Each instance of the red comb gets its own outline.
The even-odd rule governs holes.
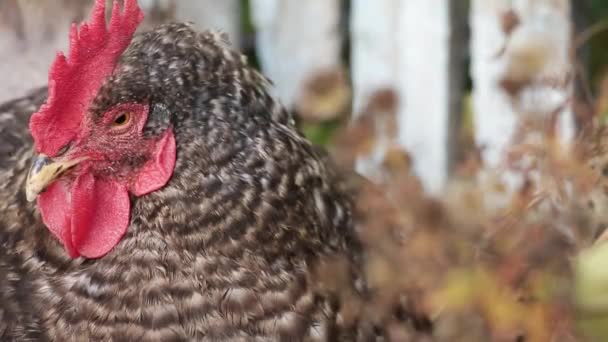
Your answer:
[[[92,12],[90,24],[84,23],[78,28],[76,24],[71,26],[69,54],[67,59],[60,51],[49,71],[49,92],[47,100],[38,112],[33,114],[30,120],[30,130],[35,142],[37,152],[53,156],[64,146],[76,137],[80,125],[85,113],[105,80],[112,72],[120,56],[128,46],[137,27],[143,19],[143,13],[139,7],[136,0],[125,0],[122,13],[117,0],[114,0],[110,24],[106,27],[105,14],[105,0],[96,0]]]

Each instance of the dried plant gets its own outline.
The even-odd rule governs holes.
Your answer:
[[[595,118],[573,142],[563,138],[557,128],[560,115],[571,103],[569,98],[543,103],[540,94],[555,89],[567,92],[573,81],[570,75],[554,78],[542,74],[550,60],[545,54],[537,55],[535,47],[527,53],[525,44],[518,47],[511,44],[508,48],[521,48],[501,81],[520,117],[520,124],[501,169],[488,170],[475,146],[469,150],[443,194],[434,197],[427,195],[411,169],[415,161],[402,148],[389,144],[384,150],[382,162],[376,165],[383,173],[374,183],[355,180],[356,195],[355,212],[362,219],[359,234],[366,252],[362,264],[368,288],[364,295],[348,281],[349,261],[345,259],[329,260],[319,268],[318,276],[325,290],[336,292],[340,300],[342,325],[380,328],[394,341],[573,341],[596,340],[608,333],[604,327],[608,319],[608,298],[604,294],[608,281],[605,264],[608,260],[608,234],[604,231],[608,224],[608,128],[598,118],[606,109],[608,92],[602,92],[597,102]],[[342,169],[353,169],[357,161],[372,153],[380,138],[378,122],[389,122],[388,127],[394,127],[398,100],[390,89],[373,95],[365,111],[338,131],[332,143],[333,156]],[[504,30],[508,34],[521,29],[521,23],[514,13],[507,13],[503,19]],[[521,178],[521,184],[514,189],[505,182],[505,174]],[[397,135],[395,130],[381,134]]]

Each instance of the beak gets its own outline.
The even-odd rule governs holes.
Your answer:
[[[40,193],[44,191],[46,187],[58,178],[65,172],[82,161],[82,159],[68,160],[54,160],[43,154],[33,156],[33,158],[26,183],[26,197],[29,202],[34,201]]]

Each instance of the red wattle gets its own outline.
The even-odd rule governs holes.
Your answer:
[[[70,188],[66,181],[59,180],[51,184],[38,198],[38,203],[44,223],[49,229],[63,244],[70,257],[98,258],[108,253],[120,240],[126,232],[129,224],[130,206],[129,196],[126,188],[117,182],[100,180],[95,179],[93,175],[87,172],[76,179]]]
[[[44,224],[48,227],[52,234],[60,240],[64,246],[70,257],[77,257],[78,253],[72,244],[71,233],[71,199],[69,186],[66,181],[59,180],[49,185],[46,190],[38,196],[38,206],[41,213]]]
[[[71,239],[74,247],[81,256],[88,258],[98,258],[110,252],[119,242],[126,232],[129,224],[130,206],[130,200],[126,187],[116,181],[97,179],[88,172],[76,178],[71,190]]]

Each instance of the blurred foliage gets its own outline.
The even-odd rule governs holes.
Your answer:
[[[332,121],[321,123],[313,123],[303,122],[300,127],[305,136],[314,143],[318,145],[326,146],[331,142],[334,135],[337,130],[343,123],[341,120],[334,120]]]
[[[344,325],[367,324],[381,330],[396,341],[603,341],[608,335],[608,261],[608,237],[601,233],[607,223],[608,182],[608,128],[598,121],[569,150],[556,139],[555,122],[541,116],[522,116],[522,124],[510,148],[508,163],[500,170],[487,170],[475,154],[460,165],[458,174],[439,197],[426,195],[412,171],[409,156],[399,149],[390,148],[381,166],[385,176],[375,183],[358,180],[354,213],[360,223],[358,231],[366,252],[363,265],[370,290],[367,296],[359,297],[348,281],[347,263],[338,261],[321,265],[318,272],[324,290],[335,292],[340,299]],[[395,113],[391,94],[387,92],[375,96],[365,112],[350,124],[337,130],[333,153],[334,158],[343,169],[350,169],[357,157],[368,153],[377,138],[375,124],[379,117],[390,122]],[[504,173],[518,174],[524,182],[512,192],[505,183]],[[521,84],[522,89],[532,84]]]
[[[473,145],[444,191],[438,196],[427,195],[411,169],[412,161],[406,151],[390,144],[379,165],[380,175],[374,183],[358,181],[354,214],[360,224],[357,228],[366,252],[362,262],[369,289],[365,296],[358,296],[348,281],[347,262],[329,262],[320,266],[319,275],[324,290],[334,292],[340,298],[342,325],[369,326],[382,331],[395,341],[608,341],[608,175],[608,127],[600,120],[594,120],[570,147],[560,140],[556,117],[562,104],[549,104],[546,111],[526,111],[522,99],[533,91],[568,85],[555,79],[533,77],[551,61],[552,55],[536,40],[531,44],[517,46],[524,52],[499,82],[508,95],[519,115],[520,123],[501,168],[487,169]],[[394,92],[386,90],[373,96],[365,110],[347,125],[335,125],[349,121],[348,115],[341,115],[322,125],[305,121],[302,126],[309,137],[322,144],[331,143],[334,160],[344,169],[352,169],[355,159],[367,156],[378,142],[378,123],[383,122],[393,129],[388,137],[394,137],[397,111]],[[608,107],[608,77],[596,69],[595,81],[597,86],[594,118],[598,118]],[[463,135],[473,136],[471,98],[468,94],[463,102]],[[603,34],[594,36],[590,45],[608,51],[608,44],[601,45],[597,40]],[[515,176],[522,182],[515,186],[506,180]],[[608,2],[596,4],[608,12]]]

